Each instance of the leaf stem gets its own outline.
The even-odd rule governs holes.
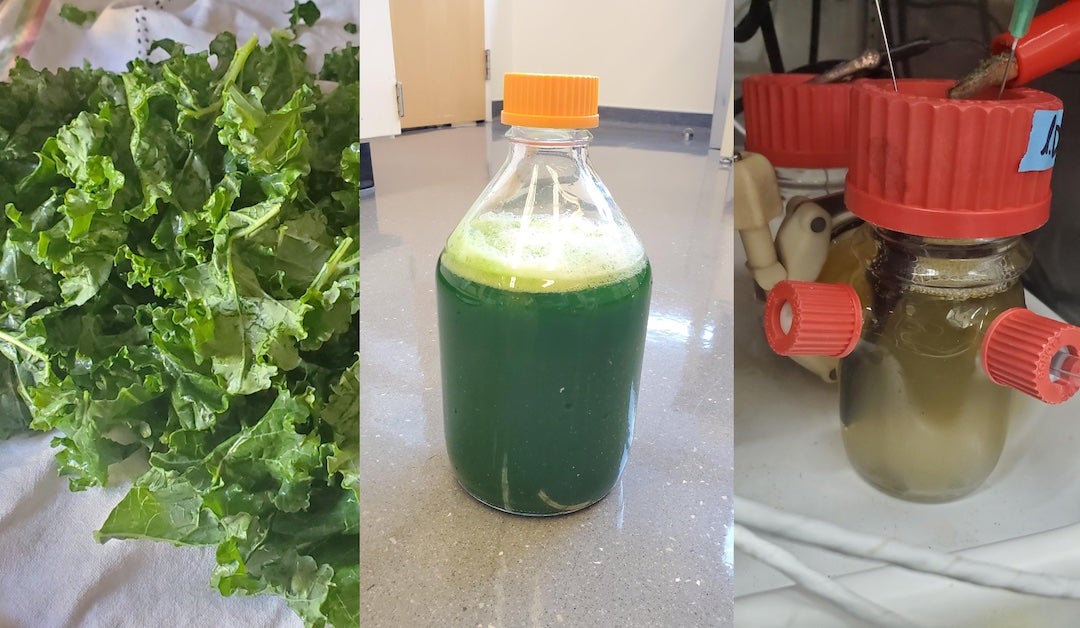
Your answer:
[[[237,79],[244,68],[248,58],[258,45],[258,36],[252,36],[242,47],[238,48],[225,75],[215,88],[215,93],[220,97],[205,107],[189,110],[189,115],[195,118],[201,118],[205,115],[219,111],[223,104],[225,91],[234,86]]]
[[[241,238],[246,238],[252,235],[276,217],[281,212],[282,203],[278,202],[275,207],[240,231],[236,232],[235,236]]]
[[[308,291],[314,290],[321,291],[324,283],[328,281],[330,277],[336,273],[337,269],[341,264],[342,259],[354,240],[350,237],[345,237],[320,270],[309,286]]]
[[[22,350],[43,361],[48,361],[48,356],[33,348],[11,335],[3,331],[0,331],[0,341],[9,343]]]
[[[224,94],[224,91],[233,85],[246,64],[247,59],[258,45],[258,37],[253,35],[244,45],[237,50],[226,73],[223,77],[222,82],[218,85],[217,90],[220,94]]]
[[[359,254],[348,259],[340,261],[337,265],[342,268],[347,268],[359,264],[361,258]]]

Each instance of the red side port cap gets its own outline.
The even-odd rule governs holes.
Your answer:
[[[774,166],[796,168],[832,168],[847,167],[849,150],[848,133],[851,83],[813,84],[807,82],[815,75],[807,74],[762,74],[748,77],[742,82],[747,151],[763,154]]]
[[[766,301],[764,323],[767,341],[777,354],[786,356],[799,355],[813,355],[835,357],[844,357],[854,350],[862,331],[862,310],[859,298],[853,288],[846,284],[831,284],[785,280],[776,284],[770,292]]]
[[[1068,399],[1080,389],[1080,378],[1060,374],[1062,370],[1076,372],[1080,353],[1080,328],[1038,315],[1024,308],[1013,308],[1001,314],[993,321],[984,338],[981,355],[983,368],[991,380],[1000,385],[1009,386],[1047,403],[1060,403]]]
[[[909,234],[947,238],[979,238],[1012,236],[1029,232],[1044,224],[1049,217],[1051,173],[1061,118],[1062,102],[1051,94],[1027,88],[1007,89],[1000,100],[958,100],[945,98],[950,80],[899,80],[899,92],[894,92],[891,81],[857,81],[851,89],[851,152],[845,199],[850,211],[875,225]]]

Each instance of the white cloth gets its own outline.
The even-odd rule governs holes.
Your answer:
[[[300,627],[302,623],[280,598],[265,596],[225,598],[210,586],[210,574],[215,563],[213,548],[174,547],[170,544],[137,540],[112,540],[99,545],[92,536],[126,492],[131,481],[119,476],[113,487],[70,493],[66,479],[58,478],[49,435],[31,434],[0,442],[0,628],[81,628],[214,626],[224,628],[261,628]]]
[[[93,66],[115,71],[122,71],[129,59],[145,56],[151,42],[158,39],[169,38],[185,43],[192,51],[203,50],[219,32],[226,30],[235,33],[240,44],[256,34],[264,44],[268,41],[271,29],[288,27],[288,12],[293,5],[292,0],[239,1],[211,0],[148,0],[141,2],[126,0],[85,0],[73,3],[83,9],[98,11],[98,16],[91,25],[77,26],[59,18],[58,11],[63,2],[54,0],[36,42],[27,57],[35,68],[49,68],[79,66],[86,60]],[[325,53],[348,42],[356,43],[356,35],[344,31],[344,25],[358,22],[358,3],[353,0],[325,0],[317,3],[322,15],[315,25],[297,27],[297,42],[307,49],[310,68],[314,69]]]
[[[114,478],[114,487],[71,493],[65,479],[58,478],[49,435],[31,434],[0,442],[0,628],[57,628],[214,626],[224,628],[273,628],[299,626],[303,624],[277,597],[223,597],[208,584],[214,561],[213,548],[191,548],[147,541],[111,541],[100,545],[91,536],[127,491],[131,476]],[[152,40],[171,37],[199,51],[221,30],[235,31],[241,43],[254,34],[267,42],[271,28],[287,27],[292,0],[239,1],[209,0],[152,0],[144,3],[110,0],[71,2],[80,8],[100,11],[94,23],[76,27],[57,16],[63,1],[52,2],[35,43],[27,56],[35,68],[80,66],[85,61],[118,72],[133,57],[144,56]],[[344,24],[358,21],[358,4],[353,0],[317,2],[323,17],[312,27],[299,27],[298,42],[307,47],[311,66],[320,62],[325,52],[355,38],[344,30]]]

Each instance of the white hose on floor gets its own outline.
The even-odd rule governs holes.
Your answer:
[[[825,575],[808,567],[784,549],[759,537],[742,525],[736,524],[734,528],[734,544],[736,548],[775,569],[806,590],[832,603],[850,615],[874,626],[913,626],[911,622],[890,610],[862,597]]]
[[[811,545],[854,557],[889,563],[909,569],[978,585],[1045,597],[1056,598],[1080,599],[1080,579],[1018,570],[906,544],[895,540],[851,531],[829,523],[777,510],[745,498],[735,497],[735,521],[743,526],[793,541]]]

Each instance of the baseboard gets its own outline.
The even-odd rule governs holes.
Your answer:
[[[628,123],[700,128],[710,128],[712,124],[712,114],[665,111],[617,107],[599,106],[599,114],[602,121],[608,121]],[[503,100],[496,100],[492,103],[492,121],[498,121],[503,107]]]

